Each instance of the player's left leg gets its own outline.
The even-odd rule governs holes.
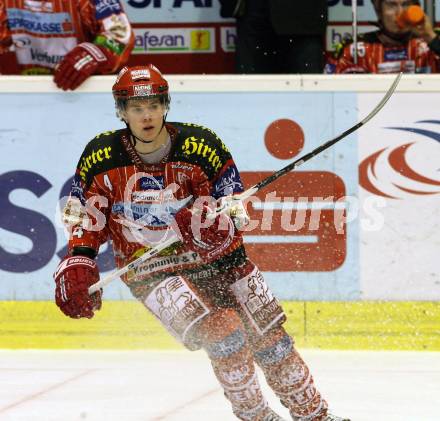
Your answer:
[[[231,284],[230,288],[239,304],[240,313],[248,334],[255,360],[261,367],[268,383],[282,402],[290,411],[292,417],[307,420],[323,420],[327,413],[327,404],[315,386],[309,369],[294,347],[293,341],[282,326],[286,317],[280,305],[270,290],[258,268],[248,259],[244,264],[234,269],[235,282]]]
[[[255,265],[249,260],[233,270],[234,282],[229,286],[236,299],[241,317],[245,326],[254,359],[262,369],[269,384],[284,405],[289,409],[293,420],[310,421],[348,421],[348,419],[336,417],[327,412],[327,404],[315,386],[310,370],[295,348],[293,339],[288,335],[282,325],[286,319],[283,310],[271,292],[261,273]]]
[[[295,348],[293,340],[281,325],[270,330],[263,336],[257,337],[253,336],[253,349],[255,360],[262,369],[269,384],[284,405],[289,409],[293,419],[308,420],[324,420],[327,415],[327,404],[315,386],[312,376],[308,367]]]

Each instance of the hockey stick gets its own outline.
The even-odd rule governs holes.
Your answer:
[[[297,168],[314,157],[357,130],[369,121],[382,109],[394,92],[403,74],[399,73],[385,95],[375,108],[361,121],[338,136],[328,141],[286,166],[274,173],[240,194],[234,196],[223,202],[223,205],[219,207],[213,212],[211,217],[214,217],[233,206],[234,201],[245,200],[256,193],[285,174]],[[156,255],[161,251],[169,246],[179,240],[177,233],[173,233],[168,239],[146,252],[135,260],[94,284],[89,287],[89,294],[92,294],[115,279],[126,273],[143,262]]]

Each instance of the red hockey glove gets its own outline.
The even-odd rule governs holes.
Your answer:
[[[58,87],[64,90],[74,90],[90,76],[108,65],[108,58],[100,47],[92,43],[84,42],[73,48],[63,59],[54,72],[54,81]]]
[[[95,261],[85,256],[75,256],[71,257],[66,257],[60,262],[54,275],[54,279],[56,284],[55,295],[56,304],[64,314],[72,318],[79,318],[83,317],[92,318],[95,310],[99,310],[102,304],[101,299],[102,291],[98,291],[91,295],[88,294],[88,288],[99,280],[99,272]]]
[[[190,249],[197,252],[205,260],[210,260],[218,256],[231,245],[233,239],[235,234],[235,227],[230,217],[225,214],[218,215],[213,221],[207,219],[208,208],[204,207],[202,211],[193,213],[187,208],[183,208],[176,214],[175,219],[185,245]]]

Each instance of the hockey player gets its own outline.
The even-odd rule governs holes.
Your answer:
[[[60,263],[54,275],[56,286],[55,301],[65,315],[73,318],[92,317],[101,306],[101,292],[88,295],[88,288],[99,280],[99,273],[95,260],[100,244],[112,239],[117,266],[123,267],[148,248],[167,238],[171,229],[179,231],[181,240],[127,273],[123,280],[137,299],[160,320],[164,327],[190,350],[203,348],[210,358],[214,372],[232,406],[233,413],[241,420],[274,421],[283,420],[271,410],[262,394],[253,363],[261,367],[269,384],[295,420],[343,420],[328,413],[326,402],[316,388],[309,369],[295,349],[293,340],[284,329],[285,314],[257,268],[247,257],[239,229],[249,221],[244,206],[239,202],[231,210],[212,219],[207,203],[243,191],[239,173],[227,147],[211,129],[188,123],[165,122],[170,103],[168,83],[156,67],[149,65],[122,69],[112,89],[118,115],[126,124],[127,128],[99,135],[88,143],[79,161],[64,215],[71,231],[67,255]]]
[[[54,74],[54,81],[58,87],[64,90],[75,89],[92,74],[107,74],[117,72],[127,60],[134,44],[133,32],[119,0],[5,0],[0,2],[0,74],[21,74],[25,75]]]
[[[436,73],[440,71],[440,38],[434,31],[430,20],[427,16],[417,25],[399,25],[399,17],[405,9],[414,4],[420,4],[415,0],[372,0],[378,19],[379,30],[358,36],[357,51],[357,63],[355,64],[353,59],[354,51],[352,40],[347,40],[337,48],[336,60],[331,59],[325,68],[328,73],[396,73],[400,72],[409,73]]]

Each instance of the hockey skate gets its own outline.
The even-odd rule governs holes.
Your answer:
[[[333,415],[329,413],[320,421],[352,421],[348,418],[345,418]],[[294,417],[293,420],[296,421],[300,421],[305,420],[309,421],[313,421],[306,417],[304,418],[300,418]]]
[[[350,421],[350,419],[349,418],[345,418],[333,415],[329,413],[327,415],[322,421]]]

